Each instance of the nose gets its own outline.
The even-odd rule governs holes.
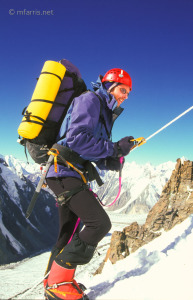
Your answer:
[[[124,93],[124,99],[126,100],[128,98],[129,94],[130,93],[126,93],[125,95]]]

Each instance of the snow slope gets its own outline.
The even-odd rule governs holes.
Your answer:
[[[192,278],[193,260],[193,254],[192,250],[193,244],[193,215],[185,221],[168,232],[162,233],[162,235],[147,245],[143,247],[122,261],[120,261],[113,265],[108,261],[101,276],[96,276],[92,282],[90,282],[90,288],[95,291],[95,299],[112,299],[147,300],[192,300],[193,298]]]
[[[118,261],[114,266],[108,260],[101,275],[92,276],[93,270],[97,268],[99,263],[97,253],[88,265],[79,267],[78,266],[76,279],[84,284],[89,288],[87,292],[90,299],[113,300],[119,300],[123,299],[134,300],[193,300],[192,278],[193,262],[193,214],[182,223],[176,226],[170,232],[163,232],[161,236],[150,243],[142,247],[122,261]],[[43,299],[43,286],[39,285],[31,290],[26,291],[26,293],[21,293],[26,289],[35,285],[43,276],[44,269],[45,269],[49,253],[45,253],[30,259],[25,260],[19,263],[4,266],[0,268],[0,281],[0,299],[7,299],[18,293],[21,294],[13,299]],[[100,247],[108,249],[108,243],[110,239],[110,234],[102,240],[98,248],[100,252]],[[112,230],[121,229],[120,226],[114,225]],[[105,252],[104,250],[102,255],[104,258]]]

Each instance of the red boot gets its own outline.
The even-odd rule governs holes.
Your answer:
[[[45,290],[47,285],[48,279],[48,278],[45,278],[43,281],[44,288]]]
[[[45,296],[47,300],[61,299],[70,300],[79,300],[84,298],[84,294],[82,290],[74,279],[74,277],[75,269],[69,269],[62,267],[59,265],[54,261],[52,265],[50,273],[48,277],[47,285],[45,289]]]
[[[51,252],[47,266],[45,273],[43,282],[44,288],[45,289],[47,285],[48,278],[52,264],[57,255],[59,254],[60,250],[58,247],[54,246]]]

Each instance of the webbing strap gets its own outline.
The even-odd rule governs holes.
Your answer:
[[[87,181],[85,177],[81,171],[72,164],[71,163],[67,161],[67,164],[71,167],[77,172],[78,172],[85,184],[86,182],[87,184]]]
[[[56,149],[52,148],[48,151],[48,155],[52,155],[54,158],[54,167],[56,174],[57,172],[57,156],[59,155],[59,151]]]
[[[38,116],[32,115],[32,113],[27,110],[25,112],[25,109],[22,113],[22,115],[27,119],[24,121],[31,122],[33,121],[29,119],[31,118],[30,117],[36,118],[37,119],[44,123],[45,121],[47,121],[42,118]],[[22,122],[24,122],[23,120]]]
[[[57,174],[57,158],[59,158],[68,168],[70,167],[74,169],[81,177],[84,183],[87,183],[87,181],[83,173],[84,172],[82,172],[71,163],[66,160],[61,154],[60,156],[58,149],[52,148],[48,151],[48,155],[53,155],[54,157],[54,161],[55,171]]]
[[[27,120],[22,120],[22,122],[27,122],[34,123],[39,125],[43,125],[44,123],[32,120],[31,120],[25,119]]]
[[[41,74],[39,75],[46,74],[50,74],[56,76],[61,82],[62,80],[62,78],[58,75],[54,73],[50,72],[48,72],[44,71],[46,72],[41,72]]]
[[[45,291],[48,293],[50,291],[54,293],[60,294],[61,295],[65,297],[66,297],[66,295],[81,296],[84,294],[82,293],[83,294],[78,293],[68,292],[64,291],[66,292],[63,292],[57,289],[52,289],[54,288]],[[52,297],[54,296],[52,295],[51,295]]]
[[[57,196],[57,202],[59,205],[63,205],[67,203],[71,198],[71,197],[75,195],[81,191],[85,190],[89,190],[88,184],[84,183],[79,186],[75,188],[72,189],[74,190],[66,191],[63,192]]]

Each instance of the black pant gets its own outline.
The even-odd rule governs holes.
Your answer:
[[[74,195],[65,205],[59,206],[59,234],[56,246],[58,249],[62,249],[68,242],[73,232],[76,223],[78,218],[80,218],[84,226],[79,235],[80,240],[90,245],[96,246],[101,239],[108,233],[111,227],[111,223],[108,216],[100,204],[91,191],[87,190],[83,190]],[[48,178],[47,183],[49,187],[55,194],[57,196],[65,191],[70,191],[82,184],[82,180],[72,177],[67,177],[65,178]]]

